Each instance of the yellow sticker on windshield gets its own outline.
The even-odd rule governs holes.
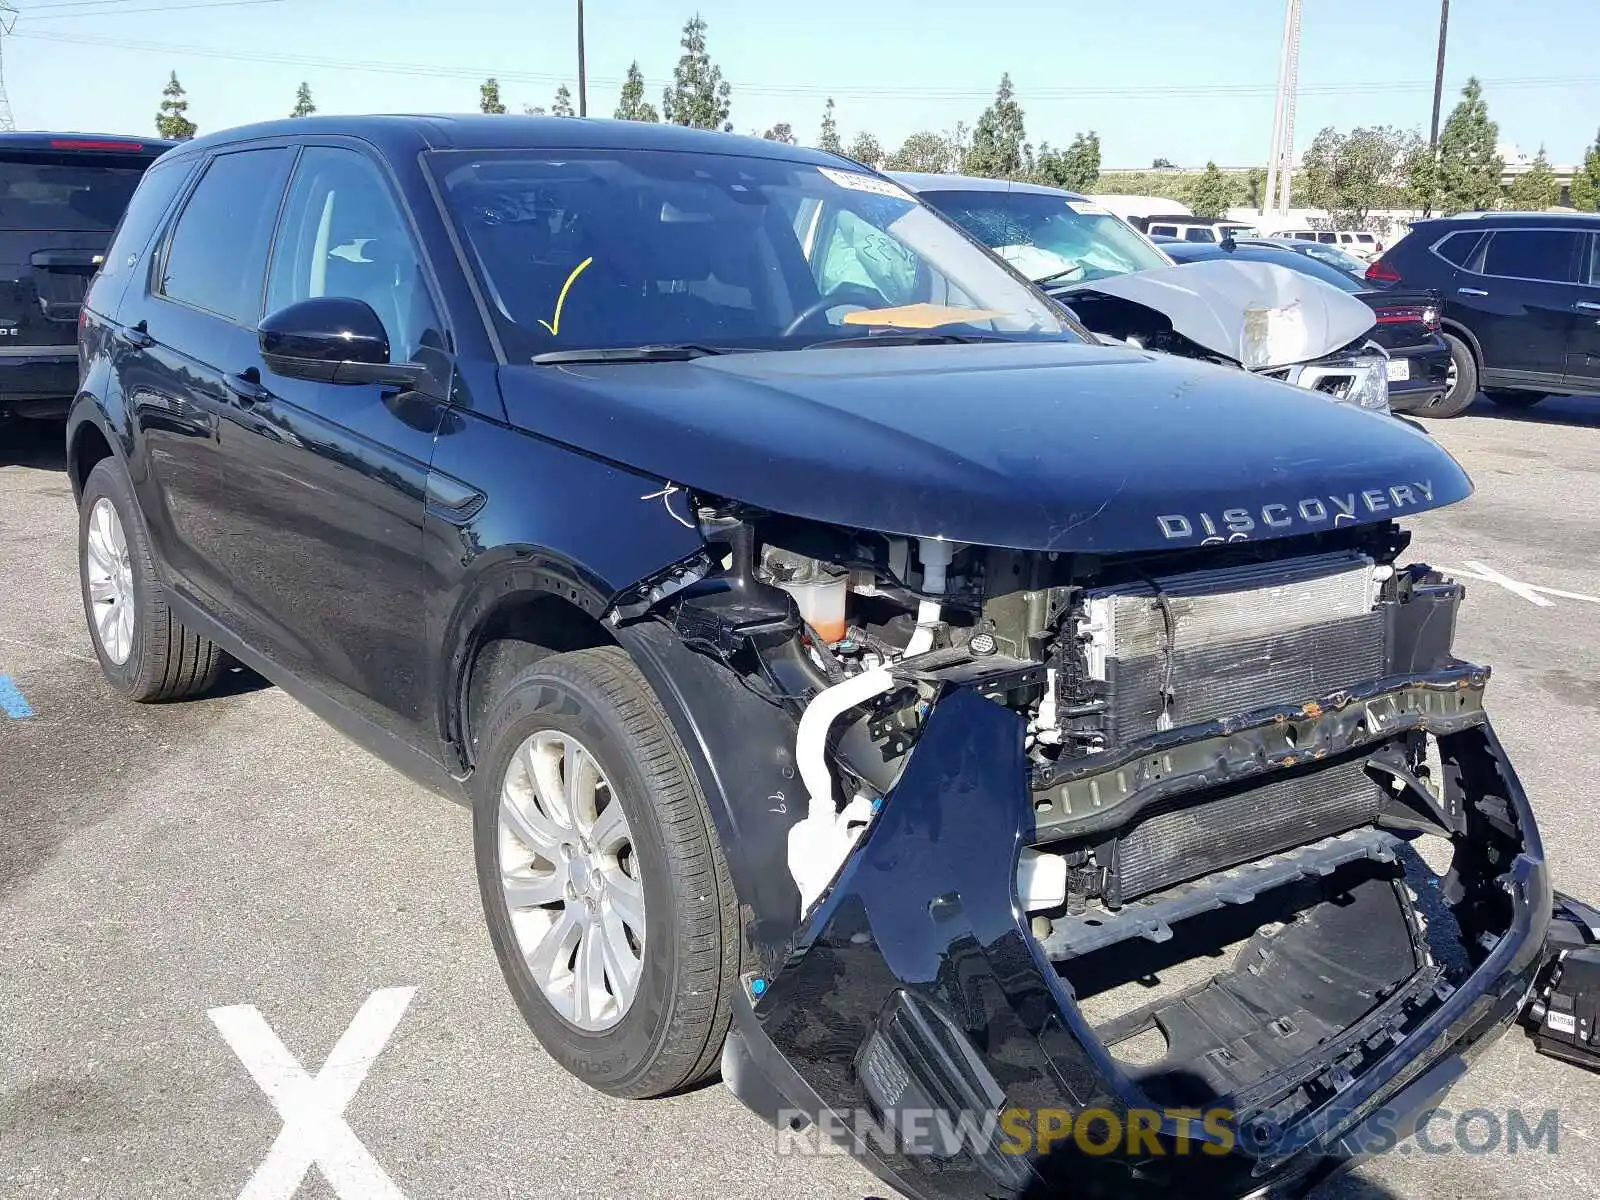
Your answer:
[[[554,336],[558,334],[561,315],[568,293],[578,277],[593,261],[592,255],[579,263],[568,276],[559,294],[552,322],[546,322],[541,319],[538,323],[545,327]]]
[[[940,305],[924,303],[896,307],[851,311],[843,316],[842,323],[849,325],[874,326],[890,326],[913,329],[930,329],[945,325],[984,320],[1011,315],[1005,311]]]

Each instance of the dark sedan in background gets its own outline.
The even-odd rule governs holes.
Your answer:
[[[1295,243],[1263,239],[1240,239],[1217,244],[1161,241],[1161,249],[1178,263],[1223,259],[1275,263],[1322,280],[1366,302],[1375,312],[1377,323],[1369,336],[1389,354],[1388,381],[1390,405],[1394,411],[1427,416],[1448,397],[1453,381],[1450,349],[1440,334],[1440,298],[1436,292],[1424,290],[1377,289],[1365,282],[1360,273],[1366,266],[1352,258],[1348,270],[1331,256],[1342,254],[1334,248],[1312,243]]]

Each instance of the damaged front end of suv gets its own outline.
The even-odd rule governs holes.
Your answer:
[[[1532,810],[1484,710],[1489,668],[1456,658],[1451,645],[1464,588],[1404,554],[1410,538],[1395,519],[1464,498],[1471,484],[1432,441],[1397,424],[1306,399],[1273,451],[1275,471],[1238,451],[1172,478],[1186,435],[1174,424],[1145,440],[1150,474],[1085,453],[1078,478],[997,515],[926,479],[921,530],[897,512],[898,485],[875,476],[893,532],[839,521],[837,496],[782,502],[773,483],[744,498],[667,482],[664,500],[704,547],[621,597],[608,619],[676,718],[704,779],[728,798],[721,835],[739,888],[747,967],[723,1061],[724,1079],[753,1109],[792,1128],[815,1123],[908,1194],[933,1197],[1028,1196],[1067,1178],[1085,1195],[1162,1194],[1181,1178],[1184,1195],[1292,1194],[1387,1137],[1391,1145],[1523,1006],[1544,963],[1552,893]],[[1179,408],[1237,377],[1172,362]],[[1137,444],[1108,434],[1103,413],[1079,430],[1084,445]],[[729,359],[713,372],[748,374],[759,368]],[[1070,522],[1055,503],[1077,486]]]

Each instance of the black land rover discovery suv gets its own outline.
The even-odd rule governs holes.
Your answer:
[[[83,381],[67,427],[86,616],[107,682],[133,701],[203,692],[227,655],[252,666],[395,765],[470,805],[487,927],[520,1012],[554,1059],[610,1095],[655,1096],[714,1074],[769,1120],[870,1122],[865,1163],[922,1200],[1087,1194],[1210,1197],[1301,1195],[1345,1156],[1403,1134],[1519,1009],[1544,958],[1552,888],[1532,810],[1482,707],[1489,672],[1451,652],[1460,586],[1405,558],[1403,519],[1465,498],[1471,482],[1434,440],[1402,423],[1228,367],[1091,340],[1059,308],[894,182],[836,155],[732,135],[626,122],[480,117],[307,118],[233,130],[176,149],[149,172],[83,308]],[[1088,1107],[1158,1115],[1147,1147],[1034,1142],[1013,1121]],[[1438,890],[1453,918],[1419,921],[1406,883],[1408,835],[1424,829],[1452,842],[1456,865]],[[1146,946],[1212,974],[1204,989],[1086,1010],[1081,1001],[1143,979]],[[1113,1051],[1155,1026],[1176,1031],[1159,1063]],[[1196,1132],[1177,1115],[1200,1107],[1228,1118]],[[930,1145],[930,1121],[972,1136]]]
[[[63,417],[77,388],[77,323],[86,285],[100,264],[115,229],[146,168],[174,142],[93,134],[28,133],[0,133],[0,425],[11,417]]]

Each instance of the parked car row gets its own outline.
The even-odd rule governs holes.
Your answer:
[[[472,808],[475,865],[491,942],[524,1020],[553,1060],[612,1096],[660,1096],[716,1074],[757,1113],[793,1128],[843,1117],[865,1166],[921,1200],[1059,1194],[1170,1196],[1175,1163],[1186,1195],[1300,1197],[1341,1166],[1363,1113],[1404,1137],[1532,995],[1549,1001],[1554,954],[1593,936],[1554,896],[1532,808],[1482,706],[1487,670],[1452,653],[1461,587],[1404,554],[1403,519],[1465,499],[1472,483],[1434,440],[1405,423],[1235,369],[1333,369],[1310,344],[1365,345],[1382,307],[1273,261],[1181,264],[1083,199],[1029,189],[919,186],[953,224],[893,180],[830,153],[677,126],[510,117],[308,117],[213,134],[169,151],[145,175],[81,306],[81,381],[66,425],[86,620],[107,685],[136,702],[201,695],[231,658],[254,668],[396,767]],[[1095,1137],[1017,1145],[1014,1115],[1074,1112],[1148,1114],[1128,1152]],[[1417,920],[1401,858],[1424,830],[1454,843],[1444,919]],[[1208,979],[1091,1024],[1080,1001],[1142,990],[1150,946]],[[1090,333],[1065,305],[1122,328],[1115,341]],[[1130,1047],[1154,1029],[1173,1030],[1156,1056]]]

